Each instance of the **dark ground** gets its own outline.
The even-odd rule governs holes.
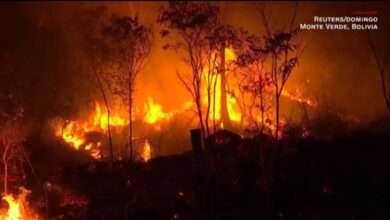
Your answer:
[[[49,210],[41,207],[43,216],[49,215],[51,219],[273,219],[389,219],[390,197],[390,136],[386,134],[366,132],[361,131],[346,136],[324,140],[318,140],[310,137],[292,140],[285,140],[275,143],[266,137],[242,140],[239,136],[226,132],[219,132],[209,142],[209,147],[201,159],[203,166],[197,166],[197,161],[191,152],[178,155],[154,158],[146,163],[130,164],[126,162],[116,162],[110,170],[106,163],[98,162],[88,162],[76,164],[58,160],[44,161],[40,166],[37,162],[33,167],[39,167],[46,163],[45,168],[37,169],[38,176],[50,183],[50,187],[46,187],[48,192]],[[71,190],[76,201],[84,199],[87,203],[79,205],[72,203],[63,204],[61,197],[66,189]],[[32,161],[37,161],[40,155],[32,155]]]

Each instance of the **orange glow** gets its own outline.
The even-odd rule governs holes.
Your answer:
[[[221,116],[220,114],[221,110],[221,104],[219,100],[221,100],[221,78],[219,73],[215,78],[216,82],[216,87],[215,91],[212,91],[216,94],[212,94],[213,98],[212,96],[210,106],[209,118],[212,119],[215,117],[216,120],[219,120]],[[238,122],[241,120],[241,113],[239,110],[238,104],[236,98],[231,95],[232,94],[227,93],[226,95],[227,103],[227,107],[229,115],[231,121]],[[226,48],[225,51],[225,65],[227,66],[228,63],[234,60],[236,56],[232,48]],[[203,88],[203,90],[205,98],[203,98],[204,104],[208,105],[207,104],[207,88]],[[226,72],[226,74],[229,74],[228,68],[226,67],[225,66]],[[214,101],[215,103],[215,114],[214,111]],[[209,74],[207,69],[205,74]]]
[[[70,144],[76,149],[78,150],[79,148],[85,141],[83,134],[79,125],[76,121],[71,121],[62,129],[63,128],[59,127],[59,135],[61,135],[64,141]]]
[[[95,105],[95,112],[93,120],[93,127],[90,129],[93,130],[98,127],[102,130],[106,130],[108,127],[108,123],[107,114],[105,111],[103,114],[100,106],[97,102]],[[125,126],[127,121],[116,112],[115,111],[113,115],[111,112],[110,117],[110,126],[116,127],[114,126]]]
[[[281,95],[290,98],[292,100],[297,101],[301,103],[304,103],[312,107],[317,107],[317,102],[314,100],[307,98],[304,97],[302,93],[299,89],[296,89],[294,93],[291,93],[284,89]]]
[[[241,112],[239,111],[239,107],[236,98],[231,95],[228,93],[226,94],[227,102],[227,107],[229,115],[231,121],[238,122],[241,120]],[[220,114],[221,108],[221,104],[219,100],[221,99],[221,87],[220,76],[218,75],[216,80],[217,80],[216,86],[215,97],[215,102],[216,100],[215,107],[215,120],[219,120],[221,116]],[[210,105],[210,111],[209,116],[212,120],[213,119],[214,115],[214,97],[212,97]],[[205,104],[207,104],[207,100],[206,98],[202,99],[204,100]],[[205,91],[205,92],[207,96],[207,91]]]
[[[90,155],[96,159],[101,159],[102,153],[100,149],[102,144],[101,142],[96,142],[92,143],[88,141],[87,134],[91,132],[96,132],[107,135],[108,133],[108,125],[107,112],[105,107],[99,103],[95,103],[95,109],[89,116],[76,120],[70,121],[64,124],[55,126],[56,132],[56,136],[62,139],[71,146],[77,150],[84,150],[88,151]],[[182,109],[175,109],[168,112],[163,110],[163,106],[155,102],[152,97],[148,96],[142,108],[139,107],[143,105],[134,106],[136,114],[133,119],[141,120],[157,129],[161,129],[162,122],[170,121],[175,114],[185,112],[195,107],[193,100],[189,100],[184,103]],[[234,96],[238,93],[238,88],[232,77],[228,67],[237,56],[230,47],[225,49],[226,90],[227,108],[230,120],[237,124],[243,120],[240,103],[238,99],[244,99],[246,98]],[[221,118],[221,74],[216,74],[212,83],[215,83],[215,92],[214,85],[212,87],[209,114],[209,121],[214,119],[218,122]],[[118,111],[118,109],[111,109],[110,114],[110,125],[114,130],[123,129],[128,126],[129,122],[127,111]],[[285,88],[282,92],[282,96],[286,97],[292,100],[309,105],[316,108],[317,103],[313,100],[303,96],[302,92],[298,89],[293,92],[289,92]],[[267,114],[266,122],[264,125],[268,132],[275,132],[275,126],[273,122],[269,120],[274,113],[271,112]],[[202,101],[203,108],[207,108],[207,88],[203,85],[202,92]],[[146,161],[150,159],[150,147],[146,142],[142,158]],[[253,115],[257,123],[261,122],[261,116],[253,112]],[[204,74],[215,74],[210,72],[206,69]],[[281,127],[283,127],[283,118],[280,119]],[[219,124],[219,128],[223,129],[223,124]]]
[[[16,199],[13,195],[9,194],[3,196],[3,200],[5,200],[8,205],[8,206],[7,210],[1,210],[0,213],[0,220],[36,220],[41,219],[39,216],[30,210],[26,200],[26,197],[28,193],[28,191],[22,188],[20,194],[19,194]]]
[[[162,106],[158,104],[155,104],[152,98],[150,97],[148,97],[147,101],[144,105],[144,109],[146,112],[145,116],[144,117],[144,121],[149,124],[154,124],[160,120],[169,119],[173,116],[173,113],[172,112],[166,113],[162,110]]]
[[[93,143],[87,143],[86,133],[91,132],[99,132],[107,135],[108,129],[108,125],[107,112],[103,111],[99,103],[95,103],[95,111],[86,120],[72,121],[66,123],[64,127],[60,125],[56,125],[56,135],[64,140],[64,141],[77,150],[83,149],[89,152],[90,155],[96,159],[101,159],[101,154],[100,150],[101,142]],[[110,126],[113,128],[122,128],[128,124],[127,118],[121,116],[118,112],[110,113]]]
[[[149,140],[145,140],[142,151],[141,156],[144,161],[145,162],[149,161],[151,158],[152,157],[151,152],[151,147],[148,141]]]
[[[57,138],[58,136],[76,150],[87,150],[91,156],[96,159],[101,159],[102,155],[100,148],[101,148],[102,142],[89,142],[87,136],[88,133],[93,132],[97,132],[108,135],[108,125],[107,112],[104,107],[98,103],[95,103],[95,110],[84,119],[69,121],[64,124],[58,123],[54,125]],[[144,106],[144,115],[140,117],[148,124],[156,124],[164,120],[168,120],[173,117],[173,112],[164,112],[161,105],[155,103],[150,96]],[[123,129],[129,124],[129,120],[125,116],[127,112],[123,113],[119,111],[110,111],[110,125],[113,130]],[[151,158],[149,142],[145,144],[148,145],[142,157],[146,161]]]

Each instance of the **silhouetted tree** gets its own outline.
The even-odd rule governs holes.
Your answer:
[[[276,104],[275,115],[275,138],[278,139],[280,130],[280,98],[286,83],[293,70],[298,63],[298,46],[292,42],[293,38],[297,33],[298,29],[293,28],[296,16],[297,4],[295,4],[293,14],[289,28],[287,30],[283,30],[275,31],[271,30],[269,23],[270,17],[266,13],[265,7],[264,3],[259,3],[258,7],[262,20],[264,28],[266,33],[264,38],[265,42],[264,51],[270,55],[271,61],[271,79],[274,86]],[[292,55],[290,54],[293,52],[297,52]]]
[[[102,6],[90,11],[89,10],[86,27],[87,26],[85,34],[87,48],[87,52],[89,56],[89,61],[91,68],[92,78],[101,94],[103,98],[105,107],[107,112],[107,126],[109,142],[109,157],[110,167],[112,164],[114,159],[113,156],[113,146],[111,126],[110,119],[110,107],[108,97],[108,84],[107,84],[109,75],[106,69],[106,54],[104,53],[106,48],[103,41],[101,34],[101,28],[104,23],[104,19],[106,14],[106,8]]]
[[[241,40],[238,35],[244,30],[235,28],[230,25],[217,25],[210,33],[207,39],[209,47],[206,57],[207,63],[207,74],[205,74],[205,85],[207,92],[207,101],[205,121],[209,135],[209,127],[210,109],[213,108],[212,114],[214,133],[217,126],[216,125],[216,102],[218,101],[220,105],[220,116],[219,123],[223,123],[225,128],[232,128],[227,105],[227,78],[226,73],[230,71],[233,62],[230,63],[225,60],[225,51],[228,47],[234,50],[241,47]],[[219,89],[220,100],[216,100],[216,95]],[[216,87],[218,80],[219,75],[220,88]],[[211,100],[213,104],[211,107]]]
[[[145,66],[148,57],[149,57],[152,46],[153,34],[151,26],[149,26],[139,23],[138,16],[131,17],[114,14],[109,21],[103,27],[102,34],[107,43],[109,56],[108,67],[110,74],[109,81],[110,89],[112,93],[122,98],[124,104],[128,106],[129,120],[129,135],[128,139],[129,145],[129,159],[132,160],[133,156],[132,134],[133,132],[133,113],[132,109],[137,76]]]
[[[239,52],[236,63],[238,67],[235,72],[235,75],[238,80],[238,87],[244,94],[243,101],[247,96],[249,100],[248,113],[249,123],[259,132],[265,132],[267,115],[270,109],[269,103],[268,103],[270,96],[271,77],[270,73],[265,70],[265,62],[268,55],[264,49],[264,45],[261,44],[261,39],[253,35],[245,37],[245,45]],[[258,115],[256,110],[259,110],[261,119],[260,120],[260,125],[258,125],[258,118],[254,115]],[[243,103],[243,109],[246,103]]]
[[[17,170],[24,174],[23,163],[25,158],[27,158],[23,148],[22,144],[24,140],[24,134],[23,130],[21,126],[21,119],[23,116],[24,109],[13,95],[9,94],[8,95],[0,94],[0,122],[1,120],[0,129],[0,147],[2,156],[3,170],[3,181],[4,193],[7,194],[8,190],[8,180],[11,164],[14,172]],[[15,175],[17,173],[13,172]]]
[[[217,25],[218,15],[218,7],[206,2],[170,2],[168,6],[160,8],[158,16],[157,22],[167,28],[160,32],[162,37],[166,37],[173,32],[178,36],[177,40],[173,43],[168,44],[163,47],[166,49],[171,49],[175,51],[181,50],[186,53],[186,60],[190,66],[192,71],[191,73],[183,73],[177,72],[177,76],[185,88],[190,94],[195,103],[197,109],[197,113],[203,137],[205,137],[206,131],[205,124],[203,120],[202,101],[202,87],[206,67],[207,69],[208,61],[207,56],[210,57],[210,51],[208,38]]]
[[[381,86],[385,103],[388,110],[390,113],[390,90],[389,92],[387,87],[388,85],[387,79],[388,81],[389,77],[389,76],[386,71],[386,67],[388,44],[388,31],[387,29],[385,33],[385,37],[384,46],[380,48],[384,49],[383,53],[383,57],[380,57],[380,52],[374,42],[373,37],[371,32],[368,33],[370,46],[379,72],[381,82]]]

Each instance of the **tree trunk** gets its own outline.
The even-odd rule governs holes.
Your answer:
[[[204,147],[204,145],[205,141],[204,141],[206,136],[205,135],[205,129],[203,121],[202,107],[201,104],[200,94],[197,94],[196,100],[195,100],[197,108],[198,116],[200,124],[200,127],[202,135],[202,149],[205,150]]]
[[[130,93],[128,109],[129,113],[129,135],[128,139],[129,143],[129,160],[132,161],[133,161],[133,146],[132,139],[133,129],[132,112],[132,96]],[[131,90],[131,85],[130,88]]]
[[[276,94],[276,121],[275,134],[275,138],[277,141],[279,137],[280,121],[279,122],[280,115],[280,94]]]
[[[262,93],[261,91],[260,99],[260,103],[261,119],[261,132],[264,132],[265,124],[264,113],[265,109],[264,104],[264,98]]]
[[[3,154],[3,158],[1,159],[3,159],[4,169],[4,193],[7,194],[8,190],[8,165],[7,156],[9,148],[10,147],[6,144],[4,144],[5,146],[5,150]]]
[[[7,194],[8,188],[8,166],[7,162],[4,162],[4,193]]]
[[[107,126],[109,138],[109,150],[110,156],[109,163],[110,167],[112,167],[113,159],[113,149],[112,136],[110,122],[110,111],[107,96],[104,89],[103,85],[101,81],[95,65],[95,61],[94,57],[91,53],[91,57],[93,72],[95,77],[98,83],[98,85],[103,97],[107,113]]]
[[[385,101],[386,106],[388,110],[389,112],[390,110],[390,94],[387,93],[386,83],[385,74],[383,70],[380,71],[381,79],[382,89]]]
[[[114,160],[113,155],[113,149],[112,136],[110,122],[110,111],[108,105],[108,103],[106,103],[107,117],[107,126],[109,138],[109,144],[110,160],[110,167],[112,167],[113,161]]]
[[[223,48],[221,52],[221,73],[220,90],[221,88],[220,95],[221,93],[220,102],[220,120],[224,125],[225,128],[231,128],[231,123],[227,106],[227,102],[226,85],[226,71],[225,66],[226,68],[225,57],[225,48]]]
[[[209,121],[209,116],[211,105],[211,93],[210,88],[211,90],[211,85],[208,85],[207,92],[207,105],[205,119],[205,123],[206,127],[207,135],[210,136]]]
[[[218,78],[217,76],[214,82],[213,89],[213,118],[214,134],[216,131],[216,114],[215,116],[216,112],[216,89]]]
[[[99,85],[104,101],[107,113],[107,125],[109,140],[109,155],[110,153],[109,164],[111,168],[114,160],[113,155],[113,150],[112,135],[110,121],[110,110],[107,97],[103,87],[100,80],[98,76],[96,74],[97,79],[99,83]]]

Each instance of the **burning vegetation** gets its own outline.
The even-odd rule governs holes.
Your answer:
[[[85,3],[40,3],[36,5],[3,3],[19,13],[3,13],[7,19],[0,19],[7,39],[0,37],[0,147],[2,202],[0,206],[0,220],[81,219],[275,219],[283,218],[314,219],[319,217],[337,219],[341,216],[355,216],[350,210],[362,204],[382,217],[382,209],[390,200],[388,186],[390,179],[387,169],[390,165],[387,159],[390,131],[388,113],[381,114],[379,106],[376,114],[385,116],[369,117],[358,111],[348,111],[338,107],[338,94],[331,96],[328,90],[342,91],[324,80],[349,69],[341,64],[332,75],[323,71],[335,61],[313,58],[320,54],[326,58],[334,47],[320,48],[308,38],[309,33],[298,29],[299,23],[306,18],[301,8],[310,9],[315,3],[257,3],[180,2],[129,3],[129,11],[117,3]],[[366,39],[354,34],[352,42],[366,43],[370,52],[365,51],[364,66],[359,71],[379,73],[380,86],[367,87],[366,90],[379,90],[374,102],[389,110],[389,75],[386,68],[388,44],[380,42],[382,33],[369,32]],[[251,20],[230,19],[236,10],[251,16]],[[314,65],[325,78],[306,77]],[[322,79],[327,91],[312,90]],[[68,14],[55,17],[50,8]],[[278,9],[285,16],[279,20],[274,13]],[[13,21],[8,16],[21,16]],[[371,71],[369,59],[375,64]],[[348,53],[346,49],[336,56]]]

